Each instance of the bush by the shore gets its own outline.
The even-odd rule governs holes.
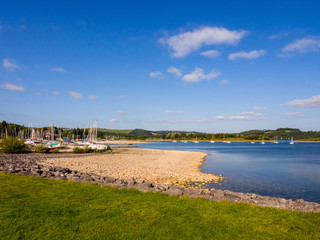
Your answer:
[[[38,153],[49,153],[50,151],[51,150],[47,147],[43,145],[45,144],[39,144],[39,145],[35,147],[35,152]]]
[[[29,149],[25,143],[24,140],[21,140],[17,138],[9,137],[5,137],[3,138],[2,139],[2,147],[1,151],[4,153],[12,154],[15,153],[24,153],[29,152]]]
[[[86,146],[82,148],[80,147],[74,147],[73,149],[73,153],[89,153],[93,151],[87,146]]]

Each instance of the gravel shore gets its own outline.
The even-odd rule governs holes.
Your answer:
[[[45,160],[41,160],[41,164],[52,166],[59,166],[76,170],[82,172],[100,174],[98,175],[127,179],[134,178],[138,180],[146,180],[154,183],[169,184],[182,183],[190,181],[201,181],[205,182],[212,181],[218,181],[221,177],[212,174],[200,173],[200,167],[207,154],[199,152],[175,151],[143,149],[123,149],[111,154],[98,154],[72,157],[67,155],[62,155],[58,158],[46,158]]]

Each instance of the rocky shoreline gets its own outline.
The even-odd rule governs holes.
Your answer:
[[[212,201],[218,201],[225,200],[233,202],[242,202],[262,206],[266,206],[303,212],[320,212],[320,204],[312,202],[308,202],[301,199],[295,200],[295,201],[282,198],[263,196],[251,193],[232,192],[227,190],[205,190],[197,188],[186,188],[181,186],[173,185],[158,184],[143,180],[136,181],[134,178],[128,179],[117,178],[104,176],[92,173],[85,173],[70,169],[57,166],[47,166],[40,164],[42,159],[46,158],[48,155],[38,154],[0,154],[0,171],[5,171],[9,173],[46,178],[61,180],[69,180],[79,182],[88,182],[111,186],[118,188],[132,188],[140,191],[147,192],[147,191],[164,193],[178,197],[183,196],[187,196],[191,198],[200,197]],[[76,157],[80,155],[73,154],[68,157]],[[57,153],[55,157],[60,157]]]

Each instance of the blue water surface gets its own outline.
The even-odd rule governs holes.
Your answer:
[[[196,143],[190,142],[186,143],[180,142],[165,142],[152,142],[144,144],[139,144],[140,148],[171,150],[179,150],[204,152],[209,154],[202,167],[204,173],[222,174],[222,176],[229,178],[226,183],[214,184],[209,184],[212,188],[264,195],[266,196],[281,197],[289,199],[302,199],[315,202],[320,203],[320,143],[297,143],[290,145],[288,141],[279,142],[279,144],[267,142],[263,145],[259,143],[252,144],[245,142],[234,142],[230,144],[219,142],[212,143],[208,142],[202,142]]]

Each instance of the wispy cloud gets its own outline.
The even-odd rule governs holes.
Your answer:
[[[155,122],[160,123],[180,124],[193,124],[191,123],[198,124],[206,124],[215,122],[226,121],[245,121],[258,120],[262,120],[266,118],[262,116],[255,116],[257,115],[251,116],[236,115],[232,116],[224,116],[220,115],[214,117],[201,119],[189,120],[184,119],[182,120],[174,120],[162,119],[158,119],[154,120]]]
[[[113,118],[113,119],[110,120],[110,122],[115,123],[121,122],[118,120]]]
[[[263,114],[250,111],[248,112],[242,112],[238,114],[241,115],[246,115],[259,116],[263,116]]]
[[[313,96],[309,98],[305,99],[298,99],[291,101],[286,104],[287,106],[296,107],[320,107],[320,95],[316,95],[318,96]]]
[[[126,99],[128,97],[126,95],[122,95],[118,97],[121,99]]]
[[[181,114],[184,112],[182,111],[178,111],[168,110],[167,109],[166,114]]]
[[[181,77],[182,75],[182,74],[181,70],[178,69],[174,67],[171,67],[167,69],[167,72],[173,74],[178,77]]]
[[[221,79],[220,84],[224,85],[229,84],[229,81],[227,80],[222,80]]]
[[[297,52],[300,53],[315,52],[320,50],[320,39],[315,37],[304,37],[306,38],[298,39],[282,48],[282,52],[289,53]]]
[[[219,56],[220,56],[220,52],[216,50],[210,50],[202,52],[201,51],[200,55],[205,56],[211,58],[215,58]]]
[[[217,116],[215,119],[220,121],[225,120],[258,120],[256,119],[260,120],[265,119],[264,117],[260,116],[259,117],[253,116],[246,116],[240,115],[236,115],[234,116]]]
[[[150,72],[149,75],[151,78],[157,78],[158,79],[162,77],[162,72],[158,71],[154,71],[156,72]]]
[[[40,92],[36,92],[35,95],[41,97],[42,95],[42,93]]]
[[[83,99],[84,98],[82,94],[72,91],[68,91],[68,94],[74,99]]]
[[[263,50],[255,50],[248,52],[242,51],[234,53],[229,54],[228,60],[244,59],[255,59],[259,58],[263,56],[267,53],[267,51],[262,49]]]
[[[97,100],[99,98],[97,96],[93,95],[89,96],[89,99],[92,100]]]
[[[266,107],[257,106],[252,108],[254,111],[261,111],[266,110]]]
[[[158,123],[162,123],[177,124],[181,124],[194,123],[198,123],[202,124],[214,122],[214,119],[207,119],[191,120],[175,120],[159,119],[155,119],[154,121]]]
[[[235,44],[239,42],[243,38],[247,32],[242,30],[238,31],[232,31],[225,28],[213,27],[202,27],[193,30],[193,31],[186,32],[175,35],[168,38],[163,38],[159,39],[160,42],[167,45],[172,52],[171,57],[182,58],[191,53],[201,48],[202,45],[228,44]]]
[[[217,72],[214,68],[210,73],[206,74],[204,73],[203,69],[196,67],[194,71],[191,73],[184,75],[182,79],[185,83],[186,82],[190,83],[199,82],[203,80],[210,80],[217,77],[221,73]]]
[[[25,88],[22,86],[17,85],[9,83],[4,83],[2,87],[7,90],[12,91],[18,91],[22,92],[25,91]]]
[[[274,34],[269,36],[268,35],[268,39],[272,40],[279,39],[283,36],[280,34]]]
[[[289,118],[297,118],[304,117],[304,114],[300,112],[295,112],[291,113],[286,113],[286,117]]]
[[[126,115],[126,112],[122,111],[118,111],[115,113],[119,116],[123,116]]]
[[[9,72],[13,72],[22,68],[22,66],[14,62],[16,61],[12,59],[3,59],[3,64],[2,64],[4,69]]]
[[[53,72],[62,72],[60,73],[65,72],[67,71],[63,68],[61,67],[54,67],[56,68],[51,68],[50,71]]]
[[[55,95],[59,95],[61,93],[58,91],[53,91],[52,94]]]

